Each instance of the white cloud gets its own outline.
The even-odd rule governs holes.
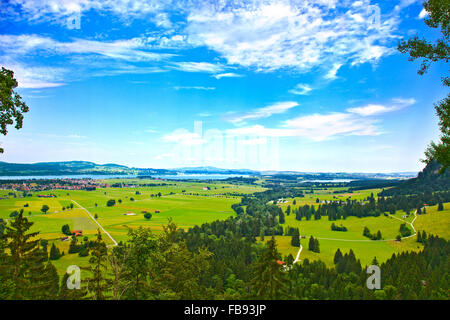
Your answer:
[[[315,141],[322,141],[338,135],[377,135],[378,133],[371,121],[364,120],[347,113],[333,113],[331,114],[316,114],[300,117],[286,121],[284,126],[291,129],[295,134],[296,136],[305,137]]]
[[[298,117],[290,120],[285,121],[282,128],[267,128],[261,125],[257,125],[227,130],[227,135],[238,136],[280,137],[294,137],[305,138],[314,141],[324,141],[338,136],[349,135],[358,135],[362,136],[369,135],[376,135],[380,134],[374,125],[374,121],[361,118],[348,113],[333,113],[329,114],[316,114]]]
[[[428,16],[428,13],[425,9],[424,7],[419,14],[418,18],[421,19],[423,19]]]
[[[290,93],[298,95],[307,95],[313,90],[309,85],[300,83],[296,85],[295,88],[289,91]]]
[[[341,68],[342,64],[338,63],[334,63],[332,67],[324,77],[326,79],[333,80],[337,78],[337,73],[340,68]]]
[[[334,65],[328,78],[333,79],[339,66],[348,62],[355,64],[369,62],[375,62],[383,56],[394,53],[391,47],[399,21],[398,16],[384,15],[380,26],[373,27],[373,12],[370,8],[369,0],[359,1],[361,5],[349,6],[348,2],[328,1],[307,1],[296,2],[282,1],[257,1],[250,4],[237,1],[236,4],[223,7],[213,6],[206,6],[189,11],[186,30],[189,36],[190,43],[200,46],[205,45],[221,54],[229,63],[252,68],[261,71],[270,71],[285,68],[294,69],[304,73],[315,67],[326,65]]]
[[[182,145],[189,146],[200,145],[206,143],[206,141],[197,133],[193,133],[188,131],[184,129],[178,129],[171,133],[167,134],[162,137],[162,141],[166,142],[177,143]]]
[[[234,73],[222,73],[218,74],[212,76],[215,78],[218,79],[229,77],[243,77],[243,75]]]
[[[347,112],[357,114],[364,117],[369,116],[395,111],[411,105],[415,103],[415,99],[411,98],[412,99],[406,99],[396,98],[392,99],[392,103],[388,106],[376,104],[369,104],[365,106],[352,108],[347,109]]]
[[[173,56],[173,54],[166,54],[151,52],[144,49],[148,48],[144,38],[138,38],[110,41],[100,41],[80,39],[75,39],[70,42],[61,42],[48,37],[41,36],[33,34],[25,35],[0,35],[0,50],[10,55],[24,55],[32,53],[44,53],[48,56],[58,54],[62,55],[83,54],[95,54],[108,58],[135,62],[148,61],[157,61],[168,58]]]
[[[280,114],[285,112],[299,105],[297,102],[289,101],[284,102],[279,102],[269,106],[252,111],[247,113],[235,115],[229,115],[225,117],[228,121],[237,124],[242,123],[246,120],[253,120],[257,119],[270,117],[274,114]]]
[[[214,90],[217,88],[213,87],[195,86],[175,86],[174,89],[177,90],[202,90],[207,91]]]
[[[216,73],[221,71],[225,68],[223,66],[215,64],[204,62],[174,62],[173,65],[174,69],[187,72],[197,72]]]
[[[63,78],[68,71],[64,68],[52,67],[43,67],[31,66],[23,64],[16,62],[4,62],[3,65],[6,68],[14,71],[14,76],[18,82],[18,86],[21,88],[44,88],[57,87],[65,85]]]

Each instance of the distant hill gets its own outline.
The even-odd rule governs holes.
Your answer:
[[[436,162],[432,162],[425,167],[418,175],[416,178],[413,178],[406,181],[393,188],[384,191],[379,195],[388,196],[398,195],[417,194],[426,192],[445,191],[450,190],[450,174],[448,169],[443,174],[439,174],[438,171],[442,166]]]
[[[137,171],[126,166],[114,164],[109,164],[99,165],[92,162],[82,161],[68,161],[66,162],[45,162],[29,164],[25,164],[0,162],[0,176],[26,176],[31,175],[35,176],[54,175],[66,175],[89,174],[121,174],[125,175],[130,174],[136,174]]]

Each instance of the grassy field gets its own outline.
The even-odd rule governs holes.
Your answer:
[[[76,254],[67,254],[69,243],[59,241],[62,236],[61,227],[68,223],[72,230],[79,229],[83,230],[83,235],[91,239],[95,236],[98,226],[84,209],[89,211],[117,242],[126,241],[128,228],[148,227],[156,233],[160,232],[170,217],[181,228],[187,229],[206,222],[225,219],[235,214],[230,205],[240,202],[240,195],[265,190],[258,186],[240,185],[217,182],[166,182],[165,187],[160,180],[124,179],[120,180],[105,180],[106,184],[125,183],[132,187],[98,189],[94,191],[77,191],[55,190],[42,192],[38,194],[55,194],[57,198],[19,197],[0,200],[0,218],[9,219],[12,211],[24,209],[25,215],[34,223],[32,230],[41,232],[40,237],[54,243],[66,254],[54,263],[61,275],[69,265],[75,264],[81,266],[87,265],[88,257],[81,258]],[[384,261],[396,253],[408,250],[419,250],[423,247],[416,242],[415,236],[398,242],[392,240],[398,235],[401,221],[410,222],[414,219],[414,215],[403,218],[404,212],[398,211],[392,216],[387,216],[361,218],[351,217],[333,223],[347,227],[347,232],[331,231],[331,222],[326,216],[319,220],[297,221],[294,214],[287,216],[284,227],[298,227],[302,236],[301,243],[304,248],[299,259],[321,260],[332,267],[334,254],[338,248],[344,253],[352,249],[363,265],[368,265],[376,255],[377,261]],[[367,190],[351,193],[342,188],[331,188],[327,190],[314,190],[314,194],[306,194],[303,198],[292,199],[278,205],[285,211],[288,205],[293,208],[307,204],[317,206],[316,199],[329,201],[349,198],[362,201],[372,194],[376,195],[381,189]],[[426,215],[418,216],[415,222],[416,229],[439,235],[448,239],[450,222],[449,218],[450,204],[445,204],[445,211],[437,212],[436,207],[428,207]],[[280,252],[284,255],[291,254],[295,257],[299,249],[290,245],[291,236],[276,236]],[[380,229],[384,241],[372,241],[362,236],[365,225],[375,234]],[[308,250],[308,240],[311,235],[320,240],[320,253],[314,253]],[[115,199],[116,205],[111,207],[105,206],[109,199]],[[44,204],[50,207],[46,215],[40,210]],[[153,217],[149,220],[144,218],[144,212],[150,212]],[[9,191],[1,190],[0,196],[8,195]],[[106,235],[104,240],[109,244],[113,243]],[[159,185],[151,186],[142,186],[149,183]],[[73,204],[73,209],[64,209]]]
[[[91,239],[95,236],[98,227],[88,213],[77,205],[78,204],[90,212],[92,216],[98,216],[97,220],[111,235],[118,242],[127,240],[128,228],[136,228],[140,226],[148,227],[156,233],[160,232],[170,218],[181,228],[187,229],[194,226],[235,215],[231,205],[240,201],[238,194],[247,194],[265,190],[259,186],[238,185],[216,182],[212,183],[182,182],[168,182],[166,186],[161,186],[162,182],[158,180],[126,179],[128,180],[107,180],[108,184],[122,182],[135,186],[124,188],[103,188],[92,191],[79,191],[55,190],[39,192],[35,194],[55,194],[57,198],[39,198],[35,196],[23,198],[18,197],[0,200],[0,218],[9,220],[11,212],[24,209],[24,215],[34,223],[31,231],[40,231],[39,237],[50,241],[49,247],[54,242],[66,255],[54,262],[61,275],[70,264],[86,265],[88,258],[81,258],[76,254],[67,254],[69,243],[60,241],[62,234],[61,229],[64,224],[68,224],[72,230],[83,229],[83,235]],[[111,207],[106,206],[107,201],[111,199],[116,200],[116,205]],[[40,210],[44,204],[50,207],[46,215]],[[153,217],[149,220],[145,219],[143,211],[150,212]],[[10,191],[0,190],[0,196],[8,195]],[[109,245],[113,242],[105,235],[104,239]],[[150,187],[141,185],[151,183],[160,185]],[[67,207],[73,204],[73,209],[62,209]],[[136,215],[124,215],[130,213]]]

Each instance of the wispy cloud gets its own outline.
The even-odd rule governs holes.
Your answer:
[[[275,114],[281,114],[299,105],[297,102],[289,101],[284,102],[279,102],[268,106],[263,108],[257,109],[251,112],[240,114],[235,115],[233,114],[225,116],[226,120],[235,124],[241,124],[245,122],[243,121],[250,120],[254,120],[262,118],[266,118],[271,116]]]
[[[204,45],[218,52],[231,64],[254,68],[258,71],[270,71],[287,68],[303,72],[309,71],[315,67],[333,66],[328,75],[328,79],[334,79],[340,66],[346,63],[356,64],[377,61],[382,57],[394,53],[395,42],[399,19],[397,11],[384,15],[379,26],[374,24],[372,5],[369,0],[361,0],[357,6],[345,1],[324,0],[319,2],[315,1],[255,1],[249,6],[238,0],[236,5],[224,6],[206,6],[189,11],[187,30],[190,42],[197,45]]]
[[[174,89],[177,90],[200,90],[209,91],[214,90],[217,88],[213,87],[195,86],[175,86]]]
[[[221,73],[219,74],[213,75],[214,78],[219,79],[223,78],[238,77],[243,77],[243,75],[234,73]]]
[[[224,70],[224,67],[220,65],[206,62],[174,62],[173,64],[173,68],[177,70],[188,72],[196,72],[215,73],[220,72]]]
[[[162,141],[166,142],[175,143],[183,145],[188,146],[200,145],[206,142],[199,134],[190,132],[184,129],[178,129],[173,132],[165,135],[162,137]]]
[[[370,104],[360,107],[351,108],[347,109],[347,112],[357,114],[364,117],[369,116],[377,115],[398,110],[411,105],[415,104],[415,99],[411,98],[412,99],[407,99],[395,98],[390,105]]]
[[[338,63],[334,63],[333,65],[324,77],[324,78],[329,80],[333,80],[337,79],[337,73],[340,68],[341,68],[342,64]]]
[[[299,83],[292,89],[289,92],[293,94],[300,95],[307,95],[313,90],[312,87],[306,84]]]

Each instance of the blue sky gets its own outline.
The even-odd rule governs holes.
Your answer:
[[[385,1],[292,0],[212,1],[62,0],[44,1],[14,0],[4,2],[0,7],[0,64],[14,70],[20,86],[18,90],[30,107],[21,130],[11,128],[7,136],[0,139],[5,151],[0,161],[25,162],[84,160],[99,163],[115,163],[139,167],[170,168],[205,165],[217,167],[332,172],[392,172],[421,170],[423,153],[428,143],[439,136],[433,104],[446,95],[440,81],[444,66],[435,64],[425,76],[417,76],[418,62],[413,63],[395,50],[400,39],[418,34],[433,38],[439,35],[436,31],[428,30],[423,21],[427,17],[420,0]]]

